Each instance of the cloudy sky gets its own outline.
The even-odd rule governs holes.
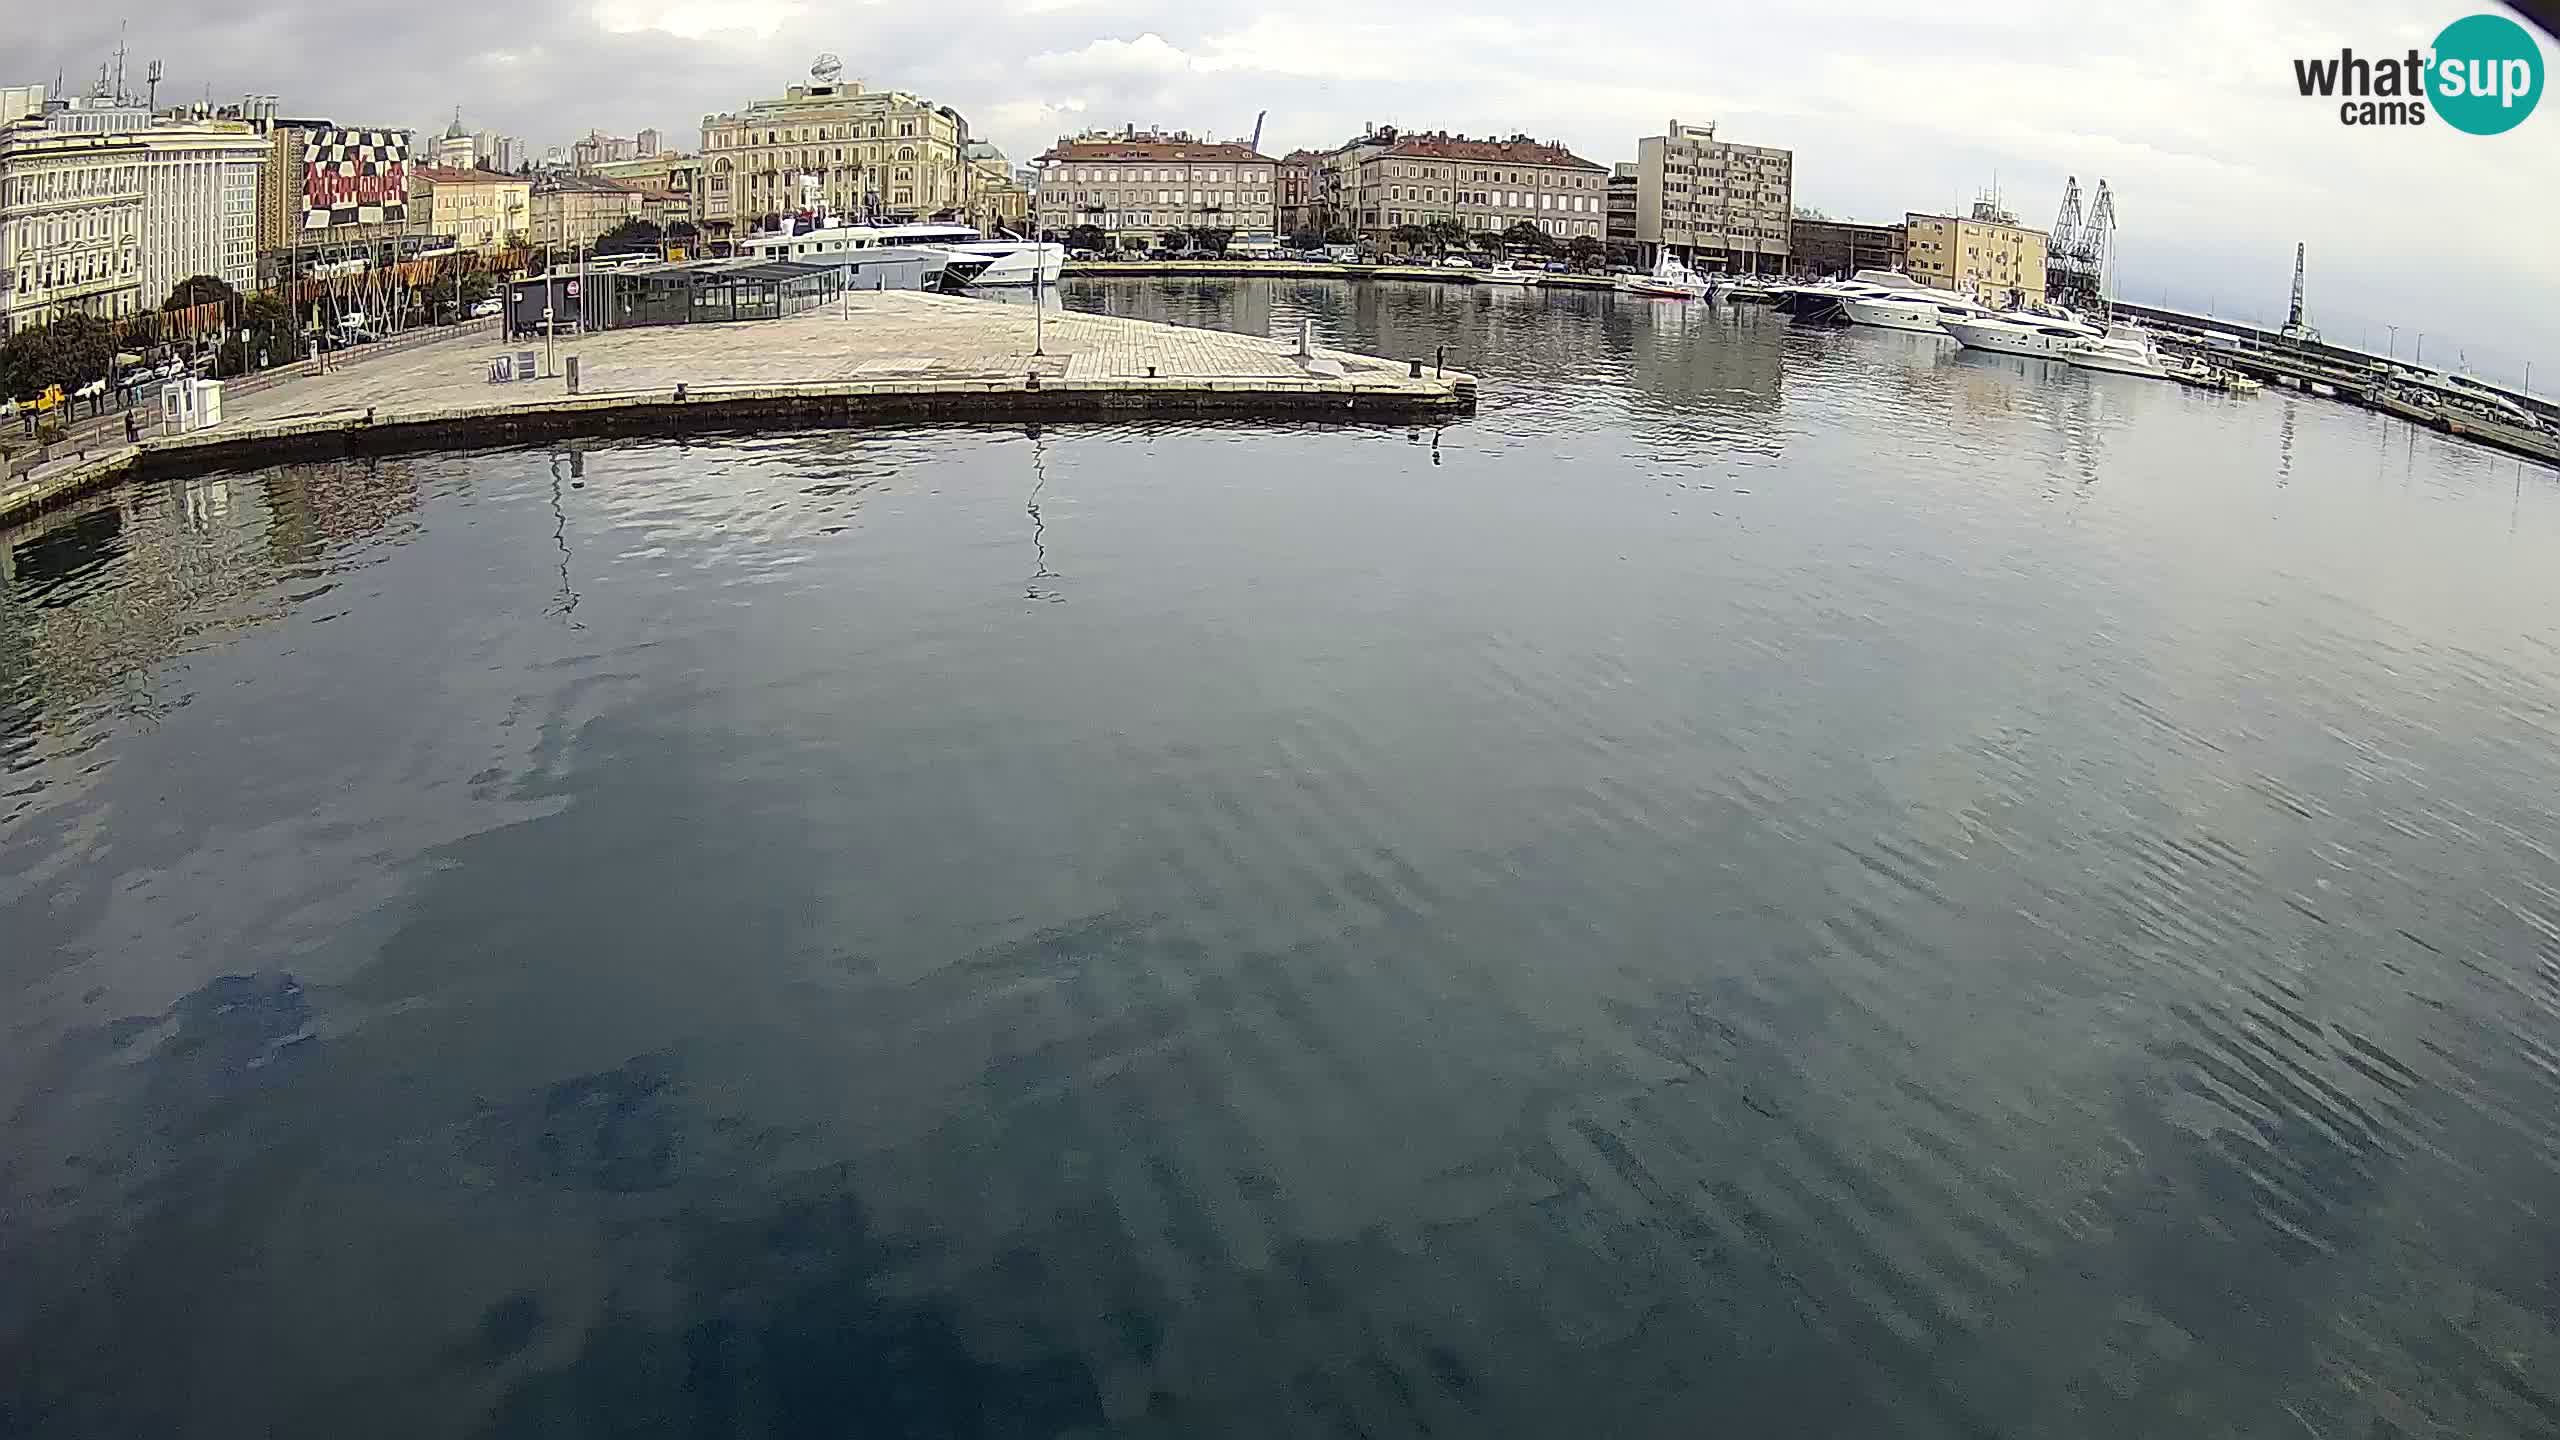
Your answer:
[[[2503,137],[2473,138],[2444,127],[2357,130],[2293,89],[2292,58],[2421,47],[2471,2],[2156,0],[2140,4],[1915,7],[1899,0],[1817,0],[1781,7],[1750,0],[1611,0],[1568,6],[1487,0],[988,0],[959,6],[841,0],[233,0],[130,0],[94,11],[55,4],[13,81],[92,76],[128,16],[133,59],[163,58],[172,96],[277,92],[289,110],[369,125],[440,126],[458,104],[467,122],[558,144],[592,128],[693,137],[703,114],[779,92],[822,50],[842,55],[848,75],[951,103],[1019,161],[1067,129],[1135,122],[1242,136],[1266,109],[1265,150],[1336,144],[1367,122],[1551,137],[1602,163],[1634,158],[1636,138],[1672,120],[1718,122],[1722,136],[1795,149],[1799,203],[1862,219],[1959,205],[1995,182],[2022,219],[2049,224],[2066,174],[2109,179],[2120,194],[2121,293],[2273,322],[2283,317],[2295,240],[2309,242],[2313,318],[2337,341],[2397,347],[2511,379],[2531,360],[2537,391],[2560,391],[2560,100]]]

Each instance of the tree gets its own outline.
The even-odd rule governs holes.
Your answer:
[[[1350,229],[1340,226],[1335,226],[1326,230],[1323,237],[1326,244],[1357,244],[1357,237]]]
[[[1567,245],[1568,256],[1578,269],[1597,269],[1604,263],[1607,255],[1607,246],[1597,237],[1589,235],[1580,235],[1573,238]]]
[[[1532,254],[1545,255],[1552,252],[1554,242],[1552,237],[1531,222],[1521,221],[1513,224],[1502,235],[1503,242]]]
[[[1291,233],[1289,243],[1292,248],[1302,251],[1316,249],[1325,242],[1321,232],[1308,228],[1302,228]]]
[[[1463,246],[1467,241],[1468,233],[1463,225],[1453,219],[1445,218],[1431,221],[1424,227],[1427,239],[1435,248],[1446,250]]]
[[[1212,256],[1221,255],[1235,232],[1230,228],[1207,226],[1191,227],[1188,233],[1194,249],[1204,255]]]
[[[1430,231],[1420,225],[1406,224],[1397,226],[1391,231],[1390,238],[1398,247],[1410,251],[1428,244],[1432,237]]]
[[[597,254],[641,252],[654,252],[660,247],[661,227],[645,219],[629,218],[599,236],[591,250]]]
[[[1071,248],[1099,253],[1111,247],[1109,236],[1101,227],[1089,223],[1074,226],[1067,232],[1065,243]]]
[[[51,386],[60,385],[66,393],[108,374],[117,348],[115,332],[107,322],[91,315],[70,314],[60,317],[47,326],[23,328],[0,344],[0,395],[28,400]]]
[[[216,304],[228,307],[241,298],[237,290],[220,277],[199,274],[180,281],[159,308],[165,313],[189,309],[199,305]]]
[[[1182,230],[1177,228],[1164,230],[1159,237],[1159,242],[1164,249],[1170,252],[1178,253],[1186,249],[1189,243],[1189,236]]]
[[[692,221],[679,219],[666,227],[664,234],[666,239],[671,242],[680,242],[689,244],[697,240],[700,234],[698,228]]]
[[[1475,249],[1490,254],[1499,254],[1503,247],[1504,236],[1499,232],[1488,230],[1471,231],[1469,239]]]

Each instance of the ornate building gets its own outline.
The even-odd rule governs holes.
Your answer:
[[[956,110],[899,90],[873,90],[841,78],[841,63],[828,54],[811,67],[811,84],[790,86],[781,98],[754,102],[735,114],[706,115],[702,120],[700,224],[715,241],[806,211],[853,219],[961,218],[971,202],[971,167],[965,154],[969,139],[966,121]]]

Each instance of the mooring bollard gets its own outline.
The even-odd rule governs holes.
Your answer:
[[[686,386],[684,382],[678,382],[674,389],[674,399],[676,403],[683,403],[686,398]]]
[[[1310,319],[1301,318],[1297,348],[1297,357],[1303,360],[1313,358],[1312,333],[1312,323]]]
[[[1026,389],[1035,391],[1041,389],[1041,377],[1037,369],[1026,371]]]
[[[1422,378],[1422,363],[1417,356],[1410,361],[1409,378]]]
[[[575,354],[565,357],[565,371],[567,394],[578,395],[580,388],[580,359]]]

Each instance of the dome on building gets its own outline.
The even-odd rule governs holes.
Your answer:
[[[445,132],[444,139],[460,139],[469,138],[469,133],[464,128],[461,121],[459,106],[455,110],[453,120]]]

